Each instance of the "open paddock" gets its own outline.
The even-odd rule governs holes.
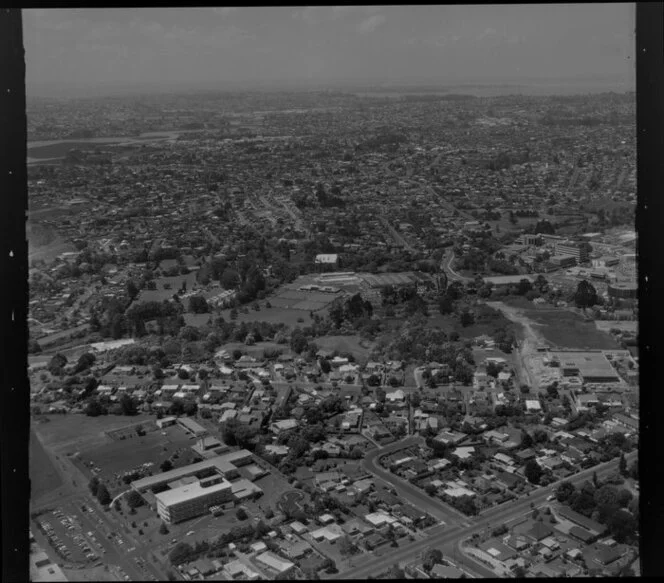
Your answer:
[[[595,321],[595,325],[597,329],[603,332],[608,332],[612,329],[617,329],[624,332],[629,332],[634,334],[638,333],[638,321],[623,321],[601,320]]]
[[[270,309],[263,306],[258,312],[250,308],[246,314],[240,311],[234,321],[247,323],[256,322],[281,323],[291,326],[299,326],[303,327],[311,324],[312,320],[309,315],[309,311],[291,309],[273,305]],[[221,314],[226,321],[230,321],[230,310],[224,310]]]
[[[597,329],[594,322],[587,322],[578,314],[565,310],[553,310],[534,310],[526,312],[526,316],[539,325],[538,329],[545,340],[552,344],[560,347],[575,348],[604,349],[614,349],[619,347],[607,333]]]
[[[34,431],[31,430],[29,444],[29,463],[30,493],[31,499],[35,502],[39,500],[43,495],[51,493],[62,485],[62,479],[51,459],[38,439]]]
[[[95,417],[89,417],[85,415],[46,415],[32,421],[32,427],[41,439],[45,447],[56,450],[81,451],[101,445],[110,441],[106,432],[122,428],[130,424],[154,421],[151,415],[138,415],[133,417],[117,416],[112,415]]]
[[[188,313],[183,314],[186,325],[196,327],[201,327],[206,325],[214,321],[214,315],[210,313],[198,314]]]
[[[366,362],[375,344],[361,339],[359,335],[352,335],[348,336],[338,335],[336,336],[323,336],[315,339],[315,342],[319,349],[351,353],[357,361]]]
[[[160,467],[161,463],[177,453],[178,459],[174,461],[174,467],[180,467],[194,461],[199,458],[190,448],[195,442],[187,436],[181,428],[176,426],[172,426],[162,430],[167,435],[163,436],[161,431],[151,432],[140,438],[135,432],[125,439],[107,444],[81,454],[73,462],[90,478],[94,475],[91,470],[94,467],[100,468],[100,472],[96,474],[99,479],[107,485],[111,494],[115,494],[127,488],[125,484],[114,475],[121,475],[126,471],[133,470],[146,463],[154,464],[150,469],[153,474],[161,472]]]
[[[136,302],[161,301],[165,299],[171,299],[176,292],[181,289],[183,282],[186,282],[186,290],[191,291],[196,283],[196,271],[187,273],[187,274],[168,277],[163,277],[155,278],[156,290],[149,290],[145,289],[141,291]],[[163,285],[170,286],[170,289],[165,289]]]
[[[251,346],[248,346],[240,342],[227,343],[219,348],[225,350],[231,355],[234,350],[238,349],[247,354],[258,359],[262,359],[264,350],[269,349],[279,350],[283,354],[293,354],[287,344],[279,344],[275,342],[266,342],[257,343]]]
[[[293,309],[307,311],[317,311],[324,308],[329,304],[325,303],[317,302],[309,300],[304,300],[292,305]]]

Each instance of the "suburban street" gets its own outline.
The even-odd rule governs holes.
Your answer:
[[[466,521],[467,517],[449,506],[429,496],[425,492],[381,467],[379,463],[380,457],[410,446],[424,444],[424,438],[412,436],[382,448],[369,452],[362,461],[362,468],[396,489],[400,497],[428,513],[436,519],[447,524]]]
[[[461,541],[485,529],[503,524],[530,510],[531,506],[535,506],[542,503],[553,493],[559,482],[542,488],[532,495],[495,507],[476,517],[468,518],[466,522],[469,526],[461,524],[442,529],[432,529],[432,534],[426,539],[408,544],[390,553],[389,561],[384,557],[367,557],[363,564],[341,574],[340,579],[363,579],[370,575],[376,576],[392,564],[413,560],[421,553],[430,548],[440,548],[447,558],[458,559],[461,564],[475,572],[480,576],[496,577],[496,574],[477,562],[466,557],[461,561],[461,552],[457,549]],[[614,459],[608,462],[582,471],[566,480],[576,485],[591,477],[594,471],[599,478],[606,476],[617,468],[618,460]],[[386,477],[381,476],[385,481],[389,481],[401,495],[403,482],[388,472]],[[393,445],[391,449],[386,448],[376,453],[382,454],[415,443],[409,438]],[[637,455],[636,451],[625,456],[629,464]],[[373,472],[373,463],[365,468]]]

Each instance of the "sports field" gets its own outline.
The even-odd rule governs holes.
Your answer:
[[[90,417],[83,415],[49,415],[41,417],[49,422],[40,422],[33,420],[32,427],[41,438],[47,448],[56,450],[66,450],[70,452],[83,451],[111,441],[104,432],[132,424],[151,421],[155,417],[148,415],[138,415],[134,417],[116,416],[108,416]]]
[[[107,484],[112,494],[118,490],[124,488],[124,484],[115,476],[127,471],[133,470],[146,463],[155,464],[151,467],[152,473],[159,473],[161,463],[177,452],[178,458],[174,464],[175,468],[195,460],[196,456],[190,447],[195,444],[194,440],[189,438],[179,426],[172,426],[163,430],[165,436],[159,431],[152,432],[140,437],[134,432],[130,437],[123,440],[112,442],[82,453],[76,461],[76,465],[88,476],[92,478],[91,465],[101,470],[97,475],[101,481]]]

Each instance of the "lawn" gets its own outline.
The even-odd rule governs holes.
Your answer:
[[[235,322],[256,322],[283,323],[292,327],[298,326],[305,327],[311,324],[312,320],[309,315],[309,311],[275,306],[267,309],[261,302],[261,308],[258,312],[250,308],[247,313],[239,312]],[[222,317],[227,321],[231,321],[229,309],[221,312]]]
[[[185,313],[183,315],[186,325],[196,327],[201,327],[213,322],[215,317],[214,314],[208,313],[201,314]]]
[[[367,361],[375,343],[372,343],[361,339],[359,335],[353,335],[349,336],[323,336],[313,340],[320,349],[329,350],[336,350],[340,352],[348,352],[352,354],[357,361],[363,362]]]
[[[249,346],[241,342],[225,343],[220,349],[226,350],[230,354],[232,355],[233,351],[237,349],[257,359],[263,359],[263,354],[265,349],[273,349],[278,350],[283,354],[292,354],[292,352],[287,344],[280,344],[273,342],[265,341],[267,342],[262,342]]]
[[[160,302],[166,299],[171,299],[174,294],[181,288],[183,281],[186,281],[187,286],[187,290],[191,290],[196,282],[196,271],[187,273],[188,274],[169,277],[155,278],[156,290],[149,290],[145,289],[141,291],[137,299],[137,302],[159,301]],[[164,284],[170,285],[170,289],[165,289]]]
[[[529,319],[535,324],[536,330],[546,341],[552,345],[563,348],[594,349],[614,349],[618,346],[609,334],[599,329],[594,321],[587,321],[578,313],[565,309],[534,305],[523,298],[510,298],[503,303],[521,310],[524,317]]]
[[[47,453],[39,441],[34,431],[31,431],[29,446],[29,473],[31,484],[31,500],[36,501],[42,496],[55,490],[62,485],[62,481],[58,472]]]
[[[46,448],[67,448],[72,452],[89,448],[111,441],[104,432],[133,424],[153,420],[153,416],[147,415],[138,415],[133,417],[117,416],[110,416],[90,417],[83,415],[46,415],[32,420],[32,427],[40,437]]]
[[[559,347],[587,349],[614,349],[619,347],[610,335],[597,329],[594,322],[587,322],[579,315],[570,311],[553,309],[545,310],[528,310],[525,315],[540,326],[536,327],[548,343]]]
[[[140,437],[134,433],[127,439],[110,443],[84,453],[77,459],[77,466],[87,475],[92,477],[91,471],[83,462],[92,462],[102,470],[98,478],[109,486],[109,491],[113,494],[126,489],[124,483],[114,475],[137,468],[144,463],[151,462],[155,465],[150,469],[154,473],[159,473],[161,463],[178,451],[178,457],[174,467],[185,465],[194,461],[197,457],[189,447],[195,443],[178,427],[170,427],[164,430],[168,434],[164,436],[161,431],[153,432]]]

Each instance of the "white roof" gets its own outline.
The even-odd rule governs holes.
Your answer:
[[[283,572],[288,570],[294,567],[294,563],[287,560],[283,559],[269,551],[267,551],[256,557],[256,560],[265,565],[279,572]]]
[[[193,500],[224,490],[232,488],[232,484],[227,480],[222,478],[221,482],[207,487],[201,487],[200,482],[185,485],[180,487],[155,494],[155,498],[167,507],[189,500]]]

